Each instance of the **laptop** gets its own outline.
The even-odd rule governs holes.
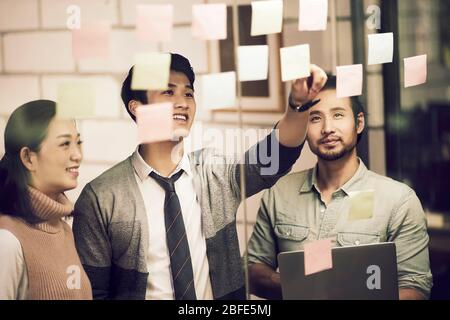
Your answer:
[[[310,275],[305,277],[304,262],[304,251],[283,252],[278,255],[278,259],[281,281],[283,299],[290,300],[398,300],[398,281],[395,243],[377,243],[373,244],[345,247],[332,248],[333,268]]]

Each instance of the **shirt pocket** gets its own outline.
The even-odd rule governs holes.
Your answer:
[[[275,224],[275,233],[277,237],[278,247],[280,252],[299,250],[301,250],[303,245],[309,234],[309,227],[301,225],[295,224]]]
[[[380,235],[375,233],[350,232],[346,232],[342,231],[344,232],[338,232],[337,239],[339,245],[342,246],[354,246],[378,243],[380,242]]]

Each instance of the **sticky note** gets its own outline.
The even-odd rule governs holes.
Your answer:
[[[289,47],[281,48],[280,51],[281,62],[282,76],[282,82],[286,81],[304,78],[310,76],[310,49],[309,44],[305,44]]]
[[[269,49],[267,45],[257,45],[253,46],[238,46],[238,69],[239,81],[250,81],[263,80],[267,79],[268,75]]]
[[[203,40],[219,40],[227,38],[227,11],[226,4],[194,4],[192,7],[192,37]]]
[[[301,31],[313,31],[326,30],[327,25],[328,13],[328,0],[299,0],[299,25],[298,29]]]
[[[356,65],[341,66],[337,67],[337,97],[340,98],[358,96],[362,94],[363,82],[363,67],[361,63]]]
[[[57,117],[69,119],[76,118],[86,118],[95,116],[95,90],[90,84],[79,82],[68,82],[59,84],[57,91]]]
[[[85,26],[83,26],[79,29],[72,29],[72,51],[74,59],[77,60],[89,58],[101,59],[105,59],[109,57],[110,41],[110,24],[108,23],[101,22]]]
[[[174,127],[173,122],[173,103],[160,103],[158,104],[144,105],[137,108],[136,111],[136,119],[138,130],[138,135],[139,143],[150,143],[171,140],[173,136],[173,131]]]
[[[236,73],[233,71],[231,72],[208,74],[200,76],[199,81],[199,87],[197,91],[198,102],[200,108],[207,110],[236,107]]]
[[[331,239],[324,239],[304,244],[304,262],[305,274],[306,276],[320,272],[326,270],[332,269],[333,266],[332,261],[332,246]]]
[[[393,60],[393,56],[394,44],[393,33],[380,33],[378,34],[374,34],[368,35],[368,65],[382,64],[387,63],[391,63]]]
[[[252,8],[251,29],[251,36],[263,35],[270,34],[279,33],[282,31],[283,13],[283,2],[280,0],[270,0],[268,1],[253,1],[251,4]]]
[[[162,53],[140,53],[135,55],[135,64],[133,72],[132,81],[131,86],[132,90],[163,90],[167,88],[169,79],[171,58],[170,54]]]
[[[149,4],[145,5],[138,5],[136,8],[137,12],[136,19],[136,31],[138,40],[145,42],[166,42],[171,41],[172,37],[173,23],[173,16],[174,12],[173,5],[169,4]]]
[[[373,214],[374,200],[374,190],[368,190],[366,191],[362,191],[350,192],[349,195],[351,202],[349,214],[348,219],[350,221],[368,219],[372,218]]]
[[[426,83],[427,79],[427,55],[421,55],[413,57],[404,58],[404,74],[405,88],[415,86]]]

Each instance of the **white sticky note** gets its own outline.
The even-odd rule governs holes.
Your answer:
[[[326,30],[327,25],[328,13],[328,0],[299,0],[299,25],[298,29],[301,31],[313,31]]]
[[[170,71],[171,55],[166,53],[140,53],[135,55],[135,64],[133,72],[131,87],[132,90],[163,90],[167,88],[169,79]]]
[[[194,4],[192,7],[192,33],[193,37],[198,39],[205,40],[217,40],[226,39],[227,35],[227,11],[226,4]]]
[[[150,143],[171,140],[173,137],[173,131],[174,127],[173,122],[173,103],[160,103],[158,104],[144,105],[137,108],[136,111],[136,119],[138,130],[138,134],[139,144],[144,143]]]
[[[263,35],[270,34],[279,33],[282,31],[283,13],[283,2],[280,0],[270,0],[268,1],[253,1],[251,4],[252,8],[251,29],[251,36]]]
[[[394,44],[393,33],[380,33],[378,34],[374,34],[368,35],[368,65],[391,63],[393,60],[393,56]]]
[[[238,47],[238,75],[239,81],[252,81],[263,80],[267,79],[268,75],[269,49],[267,45],[256,45],[254,46],[242,46]]]
[[[169,4],[152,4],[146,5],[138,5],[136,8],[137,12],[136,25],[137,38],[141,41],[146,42],[166,42],[171,41],[173,28],[173,5]]]
[[[77,118],[75,119],[94,117],[95,115],[95,91],[91,84],[80,82],[68,82],[66,83],[62,83],[58,86],[57,93],[57,117],[68,119]]]
[[[361,63],[357,65],[353,65],[343,66],[336,67],[337,71],[336,77],[337,81],[336,89],[338,98],[343,98],[347,97],[358,96],[362,94],[363,84],[363,67]]]
[[[197,93],[197,100],[200,108],[204,110],[209,110],[236,107],[236,73],[233,71],[229,72],[201,75],[199,78],[199,83]]]
[[[426,83],[427,79],[427,55],[419,55],[421,56],[410,57],[404,59],[404,76],[405,88],[415,86]]]
[[[310,76],[310,48],[309,44],[305,44],[289,47],[281,48],[280,51],[282,74],[282,82],[298,79],[305,78]]]

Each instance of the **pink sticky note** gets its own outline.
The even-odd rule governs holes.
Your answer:
[[[313,31],[326,30],[327,25],[328,11],[328,0],[300,0],[299,5],[299,31]]]
[[[171,140],[173,137],[173,105],[170,103],[158,103],[160,104],[144,105],[137,108],[136,115],[138,130],[138,135],[139,143],[150,143]]]
[[[152,5],[139,5],[136,7],[137,11],[136,32],[139,40],[145,42],[168,42],[172,39],[173,21],[173,5],[169,4],[156,4]]]
[[[226,4],[194,4],[192,7],[192,33],[193,37],[203,40],[215,40],[226,39],[227,35],[227,13]]]
[[[404,63],[405,89],[412,86],[416,86],[427,82],[427,55],[421,55],[419,56],[410,57],[404,59]]]
[[[332,262],[332,256],[331,247],[332,249],[331,239],[324,239],[305,244],[304,247],[304,260],[305,274],[306,276],[322,271],[330,269],[333,267]]]
[[[361,63],[357,65],[353,65],[343,66],[337,67],[337,97],[340,98],[358,96],[362,94],[363,82],[363,67]]]
[[[110,27],[109,23],[105,23],[101,22],[101,23],[92,24],[88,26],[83,26],[79,29],[74,29],[72,32],[72,46],[73,56],[75,60],[90,58],[106,59],[109,55],[110,35]]]

